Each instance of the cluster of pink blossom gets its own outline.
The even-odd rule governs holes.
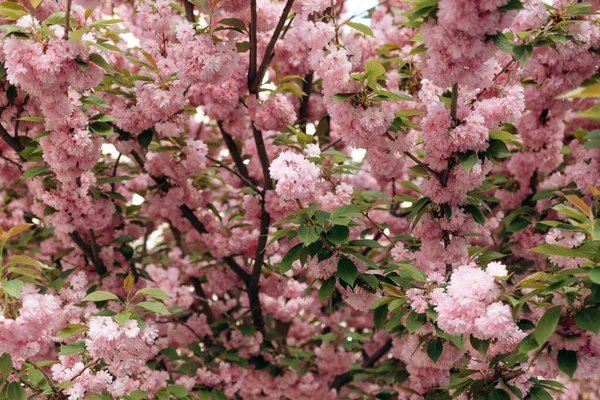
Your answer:
[[[348,2],[325,0],[219,0],[171,2],[166,0],[2,2],[0,17],[0,389],[76,400],[95,396],[265,399],[429,397],[458,395],[518,398],[512,387],[533,398],[549,398],[555,378],[575,393],[593,397],[599,368],[597,223],[600,189],[597,104],[600,33],[597,17],[600,2],[521,0],[383,1],[368,13],[370,27],[347,18]]]
[[[303,155],[290,151],[285,151],[278,156],[271,164],[269,168],[272,178],[277,180],[276,190],[278,195],[287,200],[299,199],[300,200],[309,197],[314,190],[319,181],[321,172],[319,166],[307,160]]]
[[[423,73],[426,78],[430,79],[439,86],[444,87],[452,86],[456,83],[467,88],[479,88],[491,86],[495,67],[494,54],[497,50],[493,42],[487,39],[486,35],[493,35],[509,26],[517,13],[513,11],[505,11],[501,8],[507,5],[508,0],[499,0],[484,2],[473,0],[465,0],[457,3],[451,0],[440,0],[435,18],[421,26],[421,31],[423,42],[427,48],[427,57],[424,61]]]

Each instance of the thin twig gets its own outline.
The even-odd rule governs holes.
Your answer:
[[[322,152],[327,150],[333,147],[337,144],[342,141],[342,138],[339,138],[334,141],[335,142],[330,143],[322,148],[321,151]]]
[[[441,175],[440,172],[438,172],[432,169],[431,168],[416,157],[414,155],[407,151],[407,152],[403,153],[417,164],[422,167],[426,170],[432,175],[436,177],[437,179],[441,179]]]
[[[251,188],[258,193],[262,195],[263,191],[257,187],[249,180],[233,169],[224,164],[220,161],[210,156],[207,156],[206,158],[218,165],[217,166],[225,169],[239,178]]]

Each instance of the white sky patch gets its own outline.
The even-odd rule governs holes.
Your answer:
[[[352,149],[351,155],[353,162],[357,163],[361,163],[364,159],[366,154],[366,150],[364,149]]]

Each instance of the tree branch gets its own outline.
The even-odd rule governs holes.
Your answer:
[[[184,216],[192,225],[198,233],[203,234],[209,233],[205,227],[202,223],[188,206],[184,204],[179,207],[180,210]],[[231,256],[223,257],[223,260],[240,278],[245,284],[248,284],[250,280],[250,274],[241,267]]]
[[[9,133],[0,123],[0,137],[17,153],[21,152],[24,148],[24,147],[17,138],[16,138],[9,134]]]
[[[256,69],[257,60],[256,23],[257,18],[256,9],[256,0],[251,0],[251,30],[250,34],[251,48],[251,59],[249,73],[249,90],[251,94],[256,94],[268,67],[269,67],[273,54],[273,50],[293,4],[294,0],[287,0],[286,4],[271,38],[266,48],[263,59],[257,71],[253,75],[253,62]]]
[[[262,190],[257,187],[249,180],[233,169],[224,164],[220,161],[212,157],[208,156],[207,155],[207,159],[208,159],[216,164],[217,164],[217,166],[225,169],[239,178],[247,185],[258,193],[263,193],[263,190]]]
[[[250,180],[249,174],[246,166],[243,162],[241,155],[237,146],[233,138],[224,129],[222,121],[217,121],[222,137],[226,144],[230,154],[239,172],[245,179]]]
[[[65,17],[65,29],[64,38],[67,39],[69,38],[70,24],[70,18],[71,6],[72,0],[67,0],[66,6]]]
[[[302,125],[303,132],[306,132],[306,126],[308,122],[309,103],[311,94],[314,75],[312,71],[308,74],[306,74],[304,79],[303,84],[302,90],[306,95],[301,98],[301,103],[299,111],[299,120]]]
[[[250,44],[249,57],[248,84],[248,88],[252,94],[252,87],[253,87],[257,72],[257,29],[257,4],[256,0],[251,0],[250,4],[251,12],[251,16],[249,38]]]
[[[107,274],[107,269],[103,263],[100,259],[95,257],[94,252],[90,246],[85,242],[77,232],[73,232],[69,234],[69,235],[73,241],[81,250],[87,258],[91,261],[95,268],[97,273],[101,276]]]
[[[374,366],[376,362],[389,352],[392,347],[392,340],[390,339],[380,348],[376,351],[367,359],[363,362],[362,366],[366,368],[370,368]],[[336,377],[330,387],[330,388],[335,389],[339,392],[339,391],[343,386],[352,381],[353,373],[349,371]]]
[[[185,9],[186,20],[191,23],[195,23],[196,19],[194,13],[194,6],[190,1],[186,0],[181,0],[183,1],[184,11]]]

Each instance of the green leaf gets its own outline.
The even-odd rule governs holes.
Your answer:
[[[375,329],[380,329],[385,323],[387,319],[388,309],[388,305],[384,304],[375,309],[373,315]]]
[[[45,122],[45,119],[42,117],[32,116],[28,116],[30,117],[24,117],[18,118],[18,120],[30,122],[36,122],[41,123]]]
[[[84,351],[86,347],[85,346],[84,342],[78,341],[76,341],[76,342],[65,345],[62,348],[58,355],[68,355],[78,353]]]
[[[573,375],[577,368],[578,360],[577,356],[577,352],[573,351],[565,350],[564,349],[559,351],[557,357],[559,369],[569,376],[570,379],[573,379]]]
[[[29,368],[28,373],[28,378],[31,383],[35,386],[39,384],[45,376],[38,369],[34,368]]]
[[[89,125],[90,130],[95,133],[101,136],[105,136],[109,135],[113,133],[113,129],[111,125],[106,122],[102,122],[98,121],[99,122],[94,122],[90,124]]]
[[[28,169],[22,174],[21,181],[24,181],[29,178],[39,176],[51,174],[50,173],[48,166],[44,165],[40,165],[42,166],[34,166]]]
[[[302,243],[303,242],[306,245],[310,245],[310,244],[315,242],[319,239],[319,235],[318,235],[314,226],[310,226],[302,225],[298,227],[298,237]]]
[[[524,8],[524,7],[520,0],[509,0],[508,3],[503,6],[499,7],[500,9],[504,11],[515,10],[519,10]]]
[[[380,76],[384,75],[386,71],[385,68],[379,61],[375,60],[370,60],[365,63],[365,71],[367,75],[369,81],[374,81]]]
[[[151,288],[145,288],[138,290],[135,294],[135,296],[142,295],[160,300],[168,298],[170,298],[170,296],[165,293],[162,289],[154,287],[149,287]]]
[[[600,268],[595,268],[591,270],[590,269],[588,276],[589,278],[593,283],[600,284]]]
[[[431,340],[430,340],[427,346],[427,355],[428,355],[430,359],[436,363],[440,356],[442,355],[443,351],[443,343],[441,339],[440,338],[436,338]]]
[[[149,393],[146,391],[138,390],[134,390],[128,394],[128,400],[137,400],[146,399],[149,397]]]
[[[296,245],[286,253],[286,254],[282,259],[280,263],[279,271],[282,276],[284,274],[292,268],[292,263],[300,257],[300,254],[303,248],[303,244],[300,243]]]
[[[493,388],[491,392],[491,400],[510,400],[511,398],[509,394],[504,390],[503,389]]]
[[[11,280],[6,280],[2,281],[2,289],[3,289],[5,293],[9,294],[11,296],[18,298],[24,285],[23,281],[19,279],[15,279]]]
[[[503,141],[494,139],[490,139],[488,148],[486,152],[490,157],[497,158],[505,158],[510,156],[511,154],[506,145]]]
[[[3,353],[1,357],[0,358],[0,374],[6,379],[11,372],[13,367],[11,356],[9,353]]]
[[[351,205],[346,205],[338,208],[335,210],[331,212],[330,217],[332,218],[349,217],[362,217],[361,208],[360,206],[349,204]]]
[[[214,400],[228,400],[227,396],[220,390],[216,389],[213,389],[211,393],[211,399]]]
[[[340,94],[336,94],[332,96],[332,103],[335,104],[340,103],[356,95],[355,93],[344,93]]]
[[[478,158],[477,153],[471,150],[469,152],[463,153],[459,152],[457,155],[460,162],[466,172],[468,172],[476,165],[478,161]]]
[[[473,348],[483,354],[486,354],[490,344],[490,340],[481,340],[472,336],[470,338],[470,342]]]
[[[580,311],[575,315],[575,321],[578,326],[583,329],[597,333],[600,329],[600,309],[597,307],[590,307],[592,308],[587,308]]]
[[[60,331],[56,336],[62,338],[68,338],[74,335],[84,332],[88,331],[88,327],[86,325],[78,324],[69,324],[69,325]]]
[[[360,23],[352,22],[349,21],[345,23],[345,24],[358,31],[364,34],[369,36],[374,37],[374,34],[371,28],[365,25]]]
[[[501,50],[509,54],[513,54],[513,44],[503,33],[499,32],[498,33],[492,36],[491,37],[495,45]]]
[[[334,244],[343,244],[347,243],[349,238],[350,232],[349,227],[341,225],[336,225],[327,232],[326,236],[328,241]]]
[[[348,243],[349,246],[353,246],[375,248],[381,248],[385,247],[378,242],[374,240],[368,239],[362,239],[360,240],[353,240]]]
[[[416,331],[422,327],[425,323],[426,322],[426,318],[425,314],[417,314],[416,312],[412,311],[411,312],[408,316],[406,322],[406,328],[408,329],[409,333],[412,333]]]
[[[554,332],[557,325],[560,319],[561,311],[561,306],[557,306],[547,310],[538,323],[534,333],[533,333],[536,341],[540,347],[551,337]]]
[[[355,282],[358,275],[358,271],[354,263],[350,259],[346,258],[341,258],[338,263],[337,269],[340,279],[347,283],[351,286],[353,286]]]
[[[520,44],[514,46],[513,51],[514,58],[520,63],[523,65],[524,64],[532,58],[533,54],[533,46],[530,44]]]
[[[94,120],[92,121],[105,122],[109,122],[117,120],[118,119],[108,114],[98,114],[90,119]]]
[[[147,149],[151,142],[153,137],[153,131],[149,129],[144,131],[137,136],[137,140],[141,147],[145,149]]]
[[[110,108],[100,97],[94,96],[90,96],[86,97],[82,97],[80,101],[84,104],[91,105],[103,108]]]
[[[116,73],[116,71],[101,55],[96,53],[92,53],[89,57],[89,61],[92,62],[101,68],[110,73]]]
[[[189,395],[189,392],[184,386],[175,384],[176,385],[169,385],[168,389],[169,389],[170,394],[178,398],[183,398]]]
[[[14,400],[26,400],[27,398],[26,392],[24,388],[20,383],[16,382],[11,382],[8,384],[7,391],[7,399]]]
[[[157,302],[148,301],[144,301],[142,302],[141,302],[136,305],[137,307],[141,307],[147,310],[161,314],[170,314],[170,313],[167,309],[163,303]]]
[[[66,15],[65,12],[61,11],[57,11],[48,16],[43,22],[42,24],[45,25],[64,25],[65,23],[65,19]]]
[[[105,291],[96,291],[87,295],[82,301],[86,301],[99,302],[103,301],[112,300],[119,301],[119,299],[115,294]]]
[[[218,23],[230,26],[235,28],[240,31],[244,32],[247,31],[246,25],[245,24],[242,20],[234,18],[223,18],[218,21]]]
[[[335,276],[331,276],[328,280],[322,282],[321,286],[318,293],[319,300],[322,302],[330,296],[333,292],[335,290],[336,280]]]
[[[553,400],[554,398],[544,389],[540,386],[538,385],[534,385],[531,389],[529,393],[529,397],[530,396],[532,400]]]
[[[597,104],[592,107],[582,112],[576,114],[577,117],[584,118],[596,121],[600,121],[600,104]]]
[[[0,3],[0,14],[6,17],[10,20],[17,20],[23,16],[28,15],[28,12],[22,5],[17,2],[9,1],[5,1],[7,2]]]
[[[83,61],[76,59],[75,61],[80,70],[84,72],[89,68],[89,64]]]

